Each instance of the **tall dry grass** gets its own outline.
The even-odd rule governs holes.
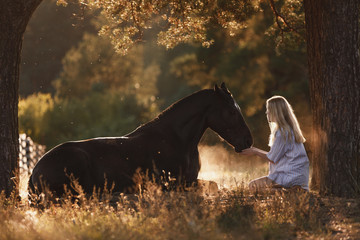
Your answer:
[[[248,191],[247,184],[249,180],[262,174],[266,169],[266,165],[250,166],[254,164],[240,160],[217,149],[202,149],[204,158],[208,154],[213,157],[203,161],[203,169],[200,176],[219,183],[219,190],[210,192],[205,190],[193,189],[186,191],[162,191],[160,187],[151,181],[146,181],[141,191],[134,195],[114,194],[106,193],[87,197],[79,191],[78,195],[69,194],[59,201],[49,201],[43,196],[33,196],[31,203],[27,197],[26,187],[27,183],[26,176],[21,178],[20,185],[22,200],[14,197],[7,198],[2,194],[0,198],[0,239],[154,239],[292,239],[304,236],[310,236],[314,238],[330,238],[328,229],[323,226],[320,221],[322,217],[321,204],[309,193],[284,192],[270,193],[254,196]],[[246,167],[253,167],[259,171],[249,171]],[[232,166],[227,168],[229,161],[232,157]],[[225,154],[223,158],[218,155]]]

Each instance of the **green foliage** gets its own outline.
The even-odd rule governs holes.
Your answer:
[[[121,57],[114,52],[110,45],[110,42],[95,35],[85,33],[82,40],[79,44],[68,51],[62,61],[63,69],[58,78],[53,83],[56,91],[56,95],[61,98],[85,98],[90,91],[102,92],[107,89],[124,89],[131,81],[131,76],[142,69],[141,58],[136,55],[138,54],[130,54],[126,57]]]
[[[170,74],[180,81],[184,81],[191,86],[200,86],[203,88],[212,88],[216,82],[216,78],[212,74],[207,72],[206,65],[198,62],[197,56],[194,52],[193,54],[185,54],[174,59],[170,64]]]
[[[108,89],[126,91],[133,94],[136,94],[139,101],[147,105],[152,105],[155,111],[156,106],[153,105],[157,91],[156,87],[157,79],[160,70],[158,65],[153,61],[147,64],[144,63],[143,51],[143,46],[139,46],[126,56],[121,56],[115,53],[108,39],[85,33],[82,40],[77,46],[68,51],[63,60],[63,69],[59,77],[53,81],[57,97],[66,99],[77,98],[85,98],[91,92],[96,92],[105,94]]]
[[[135,96],[121,91],[109,91],[107,94],[93,93],[82,99],[63,99],[57,98],[53,99],[49,98],[43,102],[43,95],[32,95],[27,98],[22,100],[19,108],[20,128],[27,133],[37,142],[46,145],[48,148],[65,141],[83,139],[102,136],[121,136],[133,130],[139,125],[149,119],[149,115],[153,114],[147,107],[139,103]],[[39,105],[42,110],[41,114],[36,112]],[[35,114],[28,114],[34,110]]]
[[[34,141],[46,145],[48,148],[65,141],[82,139],[100,136],[118,136],[123,135],[133,130],[139,125],[151,119],[158,111],[156,100],[157,91],[156,86],[159,67],[156,63],[152,62],[145,64],[143,57],[143,49],[141,45],[125,57],[115,54],[110,43],[106,38],[101,38],[85,32],[82,40],[68,51],[63,59],[63,69],[59,76],[53,83],[55,90],[55,98],[47,94],[34,94],[20,101],[19,108],[20,130],[27,133]]]
[[[47,113],[44,117],[46,123],[44,126],[44,132],[49,132],[47,145],[51,145],[68,140],[83,139],[101,136],[121,136],[133,130],[146,119],[146,109],[141,105],[139,105],[134,95],[127,95],[123,92],[110,92],[107,94],[100,94],[94,93],[83,99],[62,99],[55,103],[53,111]]]
[[[123,135],[133,130],[139,125],[151,119],[158,111],[156,100],[157,89],[156,84],[160,69],[156,62],[144,63],[143,52],[143,47],[139,46],[126,56],[120,56],[114,52],[109,41],[105,38],[100,38],[94,35],[86,33],[79,44],[68,51],[63,60],[63,69],[59,76],[53,83],[55,90],[55,98],[45,94],[50,102],[47,106],[42,94],[31,95],[20,103],[20,129],[30,135],[36,142],[44,144],[49,148],[64,141],[82,139],[100,136],[116,136]]]
[[[41,140],[42,130],[41,128],[44,126],[43,118],[47,111],[51,111],[54,106],[54,100],[49,93],[47,94],[36,93],[29,96],[25,99],[20,99],[18,108],[19,108],[18,114],[19,116],[19,131],[25,133],[38,141]]]

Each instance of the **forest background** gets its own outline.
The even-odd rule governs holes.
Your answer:
[[[3,115],[2,122],[0,185],[5,191],[0,197],[0,239],[39,239],[60,238],[82,239],[122,237],[128,239],[170,238],[191,239],[201,238],[222,239],[357,239],[360,234],[359,198],[352,199],[330,196],[358,196],[359,165],[358,150],[359,123],[358,60],[358,5],[356,1],[343,2],[334,0],[327,3],[306,0],[272,1],[241,1],[220,1],[226,14],[212,15],[207,25],[201,28],[202,11],[197,8],[187,12],[190,16],[182,25],[195,23],[183,36],[196,40],[195,29],[199,34],[201,43],[174,44],[185,41],[175,35],[162,35],[162,44],[171,48],[159,46],[156,39],[159,29],[145,29],[144,41],[136,42],[125,57],[114,52],[114,41],[97,35],[104,20],[97,12],[92,12],[84,5],[69,3],[67,7],[56,6],[55,0],[33,0],[25,1],[6,0],[2,9],[2,54],[1,91]],[[117,136],[125,134],[154,117],[173,102],[199,89],[212,87],[222,81],[226,83],[241,107],[254,136],[255,146],[266,149],[269,132],[265,115],[265,100],[276,93],[285,96],[294,107],[307,141],[305,145],[314,167],[312,190],[308,195],[287,191],[255,197],[250,194],[244,183],[249,179],[266,174],[267,165],[255,166],[252,160],[239,157],[211,131],[206,132],[200,148],[201,161],[209,157],[218,158],[213,171],[222,177],[230,174],[222,169],[225,164],[233,172],[242,171],[249,175],[234,188],[222,188],[219,197],[203,197],[196,193],[184,194],[180,192],[163,193],[155,186],[141,194],[136,205],[125,196],[115,208],[109,207],[107,198],[99,202],[97,197],[89,200],[79,195],[80,204],[66,199],[63,205],[47,205],[46,197],[34,207],[19,199],[12,183],[16,176],[10,172],[17,167],[18,145],[17,117],[18,89],[20,84],[19,124],[21,132],[25,132],[37,142],[46,145],[48,149],[61,142],[100,136]],[[120,11],[110,8],[122,21],[122,14],[137,13],[138,17],[130,17],[135,24],[139,20],[148,20],[146,12]],[[167,19],[160,16],[159,26],[183,17],[176,12]],[[117,30],[118,35],[137,37],[127,32],[128,21]],[[249,168],[230,168],[232,162],[249,162]],[[308,57],[305,52],[304,31],[304,7],[306,12],[306,37]],[[256,10],[241,3],[260,3]],[[20,83],[17,77],[22,45]],[[309,93],[312,99],[312,118],[309,109]],[[154,1],[160,3],[177,2],[180,6],[184,1]],[[115,45],[115,50],[120,50],[117,45],[125,38],[119,38]],[[27,182],[20,176],[20,185],[27,186]],[[222,156],[223,149],[232,154]],[[26,26],[25,42],[21,40]],[[315,138],[311,144],[310,129]],[[130,4],[137,1],[122,1]]]
[[[217,83],[225,82],[242,109],[243,114],[254,136],[255,145],[266,150],[269,132],[265,114],[265,100],[274,95],[284,95],[293,106],[306,138],[310,141],[311,120],[310,103],[306,57],[306,46],[303,37],[293,38],[289,35],[280,35],[274,21],[274,14],[268,4],[260,5],[261,11],[249,16],[243,28],[230,36],[228,30],[215,25],[209,29],[208,36],[215,41],[211,46],[204,47],[197,43],[181,44],[172,49],[167,49],[156,42],[156,30],[147,31],[143,41],[135,46],[124,56],[115,52],[111,40],[104,36],[97,35],[104,20],[98,12],[90,10],[78,3],[70,3],[65,7],[56,5],[57,0],[49,0],[42,3],[35,12],[25,32],[20,77],[19,130],[30,136],[35,142],[45,145],[48,149],[64,141],[77,140],[101,136],[120,136],[132,131],[141,124],[150,120],[175,101],[203,88],[211,88]],[[218,138],[213,132],[207,131],[202,140],[203,144],[211,145],[219,143]],[[299,7],[297,17],[303,17],[303,9]],[[305,145],[309,152],[310,142]]]

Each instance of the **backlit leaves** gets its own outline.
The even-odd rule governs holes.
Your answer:
[[[277,44],[280,45],[286,46],[291,48],[295,48],[300,45],[304,45],[305,29],[305,15],[303,7],[303,0],[293,0],[279,1],[269,0],[270,5],[272,9],[274,16],[274,24],[268,29],[267,34],[277,36]]]
[[[204,47],[208,47],[213,43],[213,39],[209,39],[207,35],[207,30],[210,24],[216,24],[228,29],[230,34],[233,35],[240,29],[246,27],[245,20],[257,11],[258,1],[242,0],[220,0],[216,1],[206,0],[172,0],[168,1],[152,0],[84,0],[82,3],[92,8],[100,8],[108,23],[101,28],[100,34],[109,36],[117,52],[124,54],[137,42],[143,40],[144,32],[148,29],[155,29],[158,33],[158,43],[168,48],[172,48],[180,43],[201,43]]]
[[[278,44],[284,43],[292,45],[302,43],[304,34],[304,17],[303,4],[301,0],[197,0],[84,0],[80,0],[81,4],[94,9],[99,9],[108,21],[102,27],[98,34],[109,36],[117,52],[124,55],[131,49],[136,42],[143,41],[146,30],[153,29],[158,35],[157,43],[164,46],[168,49],[172,48],[181,43],[200,43],[204,47],[209,47],[213,44],[214,40],[207,35],[207,31],[211,25],[216,25],[225,28],[230,36],[235,36],[242,29],[247,27],[246,21],[257,12],[262,11],[264,5],[270,5],[273,11],[274,17],[274,25],[268,29],[267,33],[273,35],[278,35]],[[58,4],[66,5],[66,0],[58,0]]]

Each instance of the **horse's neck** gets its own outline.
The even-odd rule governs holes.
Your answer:
[[[212,100],[212,95],[210,90],[203,90],[183,99],[173,105],[160,114],[158,118],[144,126],[145,128],[153,126],[161,126],[161,130],[165,132],[174,133],[178,139],[182,142],[184,147],[190,147],[188,148],[196,147],[208,126],[206,120],[207,111],[211,104]]]
[[[170,111],[166,111],[159,119],[159,121],[167,122],[166,124],[177,136],[184,145],[188,147],[196,147],[204,133],[207,128],[207,123],[206,119],[208,108],[210,107],[212,100],[212,96],[211,91],[203,90],[180,101],[174,105]]]

